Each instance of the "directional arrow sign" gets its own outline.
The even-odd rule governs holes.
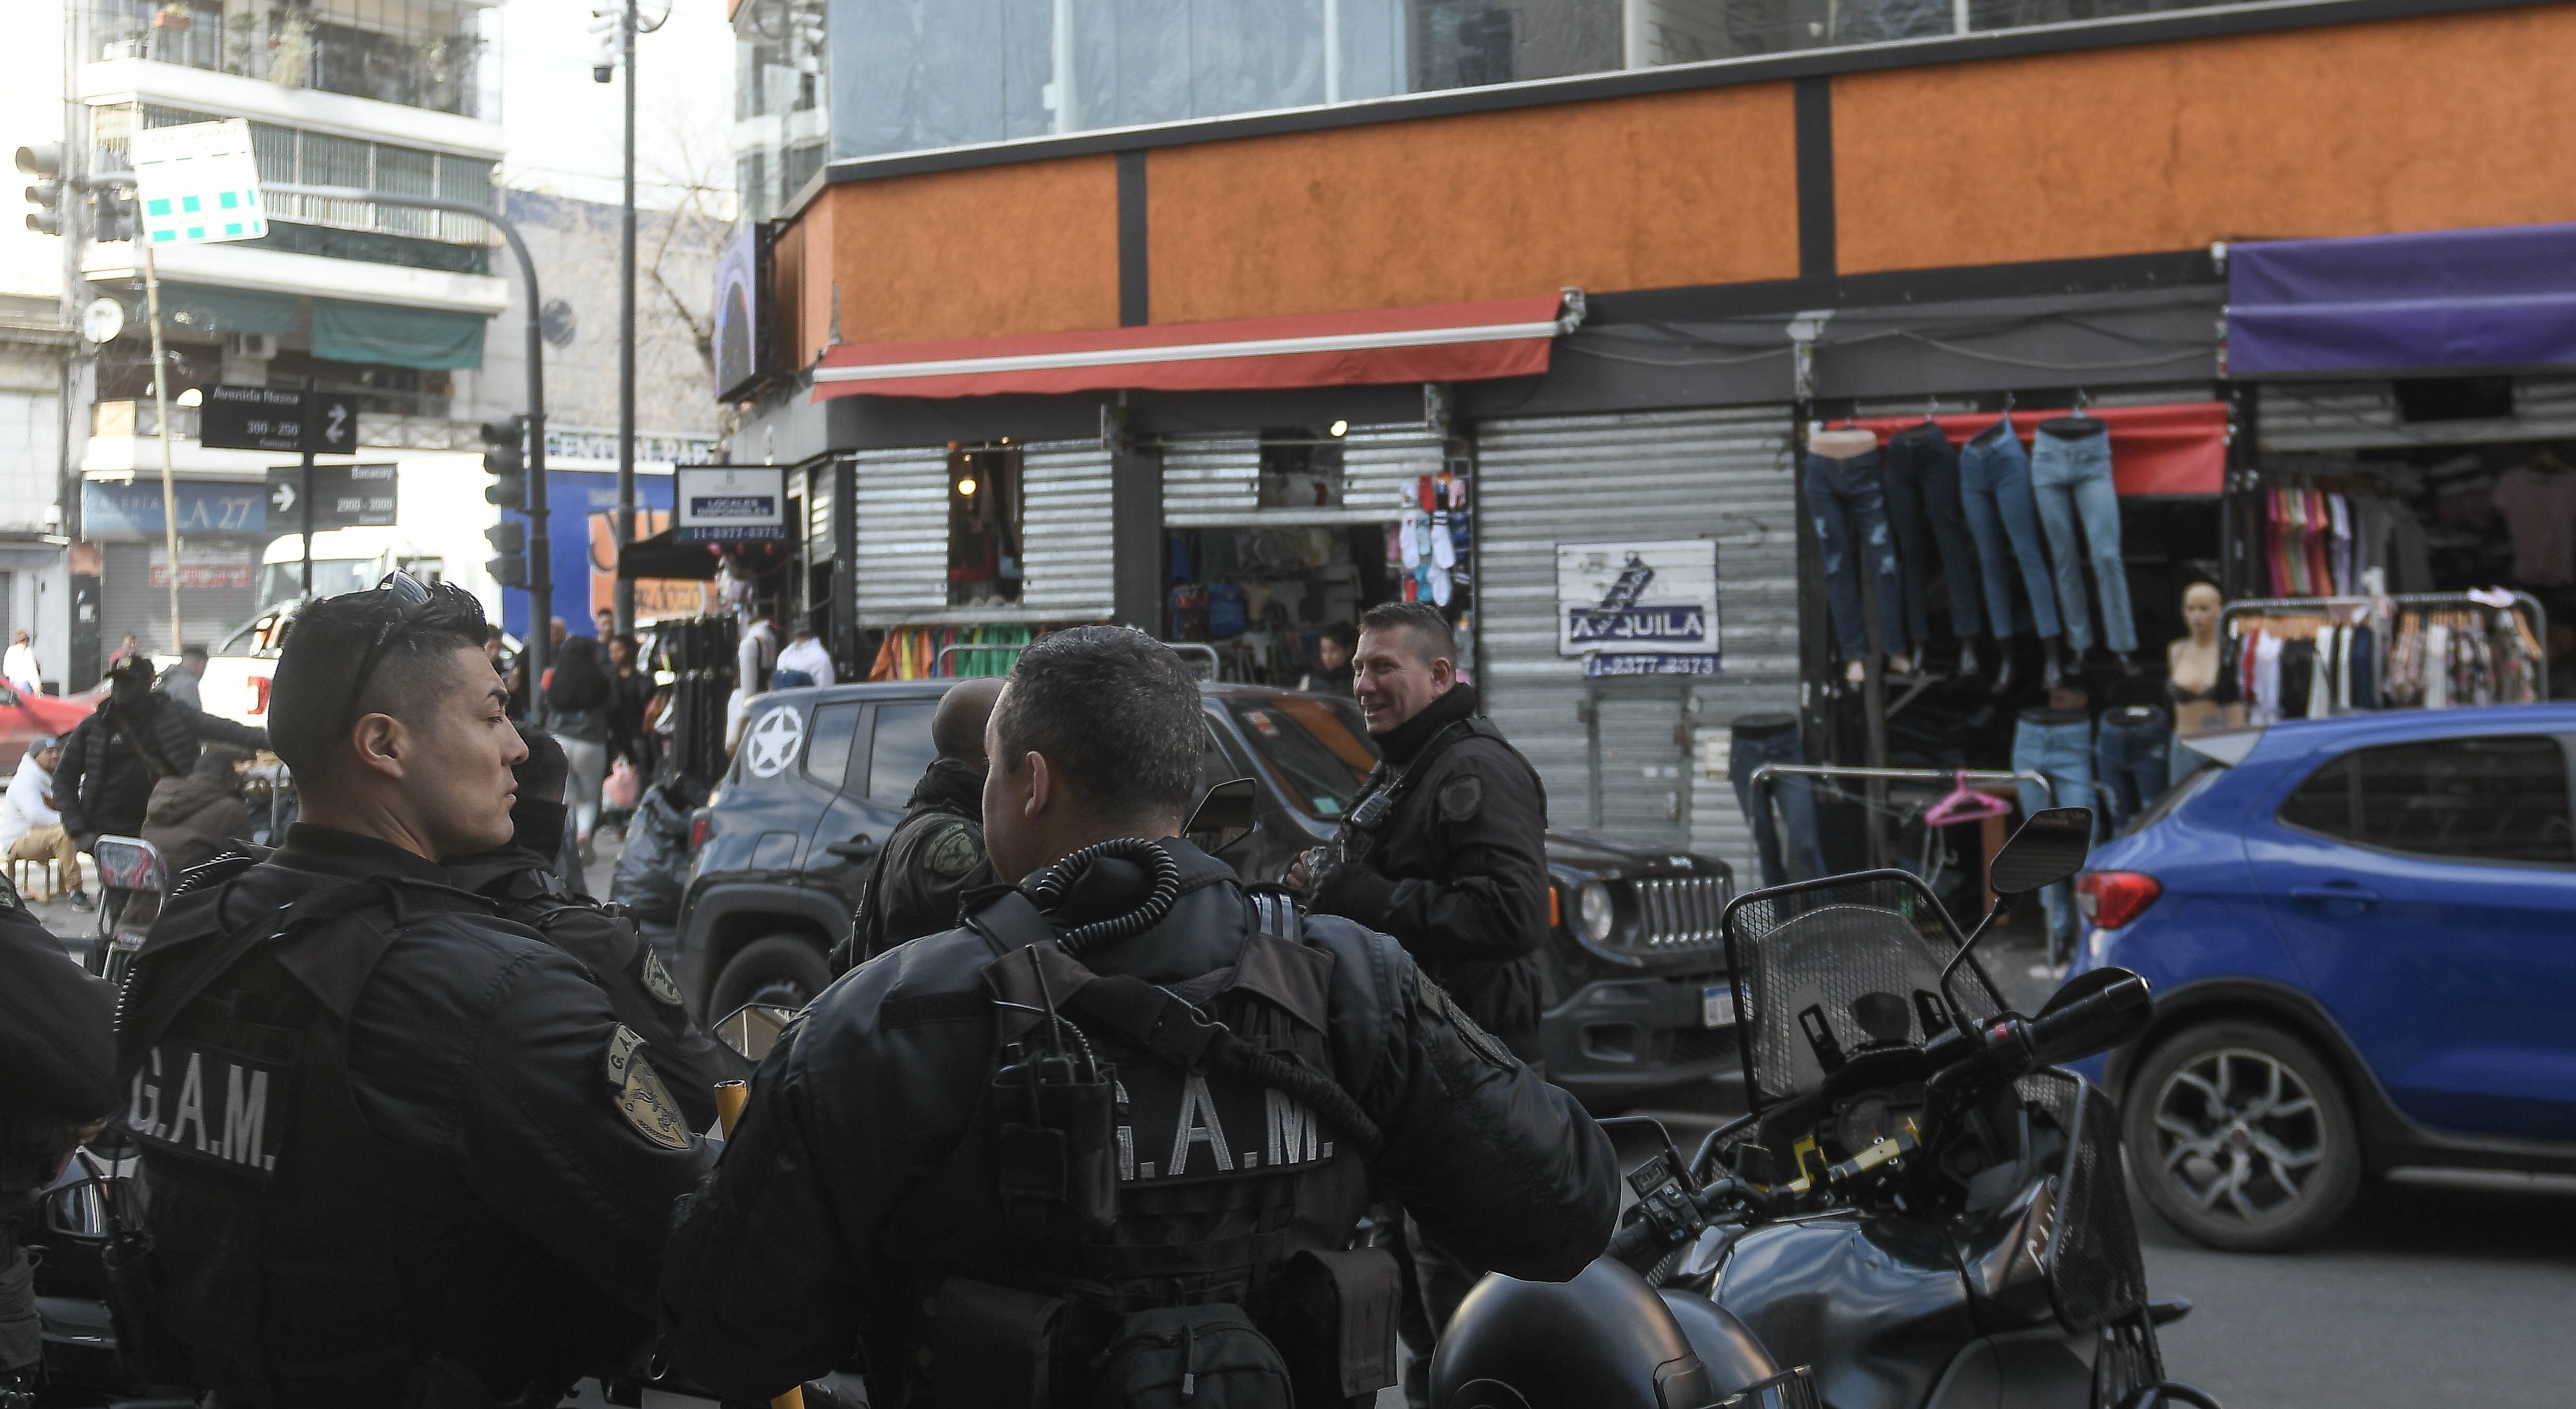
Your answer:
[[[312,526],[316,531],[365,526],[393,526],[398,518],[397,469],[393,464],[361,464],[353,465],[315,465],[310,472]],[[267,484],[270,505],[269,524],[277,532],[294,532],[302,529],[302,484],[305,471],[299,466],[279,466],[270,469]]]
[[[355,397],[350,394],[318,391],[310,393],[303,424],[306,438],[305,449],[322,454],[354,454],[358,444],[358,417]]]

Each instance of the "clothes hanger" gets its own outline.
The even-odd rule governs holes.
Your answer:
[[[2074,397],[2072,409],[2065,415],[2048,419],[2041,424],[2040,429],[2060,439],[2077,439],[2099,434],[2107,430],[2107,424],[2087,411],[2090,401],[2089,393],[2078,387]]]
[[[1956,771],[1953,791],[1932,804],[1923,815],[1923,823],[1929,827],[1940,827],[2007,815],[2011,809],[2003,799],[1974,789],[1968,784],[1966,771]]]

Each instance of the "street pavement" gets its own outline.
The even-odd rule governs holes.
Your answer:
[[[2349,1218],[2318,1244],[2289,1254],[2223,1254],[2193,1245],[2134,1199],[2150,1283],[2156,1294],[2188,1296],[2196,1309],[2161,1335],[2170,1374],[2207,1389],[2231,1409],[2562,1409],[2576,1402],[2563,1354],[2576,1301],[2576,1197],[2384,1184],[2367,1190]],[[1994,951],[1991,969],[2026,1012],[2054,985],[2049,975],[2032,973],[2037,951],[2010,944]],[[1713,1098],[1657,1113],[1685,1152],[1730,1113]],[[35,908],[57,935],[84,949],[96,919],[58,900]],[[587,874],[595,894],[606,895],[616,852],[615,832],[604,831]],[[1624,1169],[1644,1159],[1655,1143],[1647,1131],[1623,1128],[1615,1136]],[[692,1409],[704,1402],[648,1392],[647,1404]],[[1401,1409],[1401,1396],[1389,1390],[1381,1409]],[[589,1404],[599,1403],[596,1385],[585,1384]]]

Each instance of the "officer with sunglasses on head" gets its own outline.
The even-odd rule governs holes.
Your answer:
[[[655,1046],[626,1025],[584,965],[454,881],[436,859],[507,845],[521,742],[484,649],[485,617],[470,594],[392,574],[378,590],[317,601],[298,614],[273,678],[270,733],[299,785],[303,816],[268,860],[226,859],[188,873],[137,958],[118,1032],[125,1126],[143,1148],[153,1249],[123,1295],[149,1313],[129,1335],[155,1381],[205,1385],[230,1409],[383,1403],[428,1406],[551,1405],[579,1377],[637,1365],[651,1333],[652,1293],[669,1208],[712,1158],[654,1066]]]

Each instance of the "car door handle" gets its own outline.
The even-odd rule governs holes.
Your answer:
[[[2364,906],[2376,905],[2382,899],[2378,893],[2349,883],[2339,885],[2297,886],[2292,888],[2291,895],[2295,901],[2315,903],[2349,903]]]
[[[873,856],[879,849],[870,836],[863,834],[848,841],[827,844],[825,849],[832,854],[847,858],[857,859]]]

